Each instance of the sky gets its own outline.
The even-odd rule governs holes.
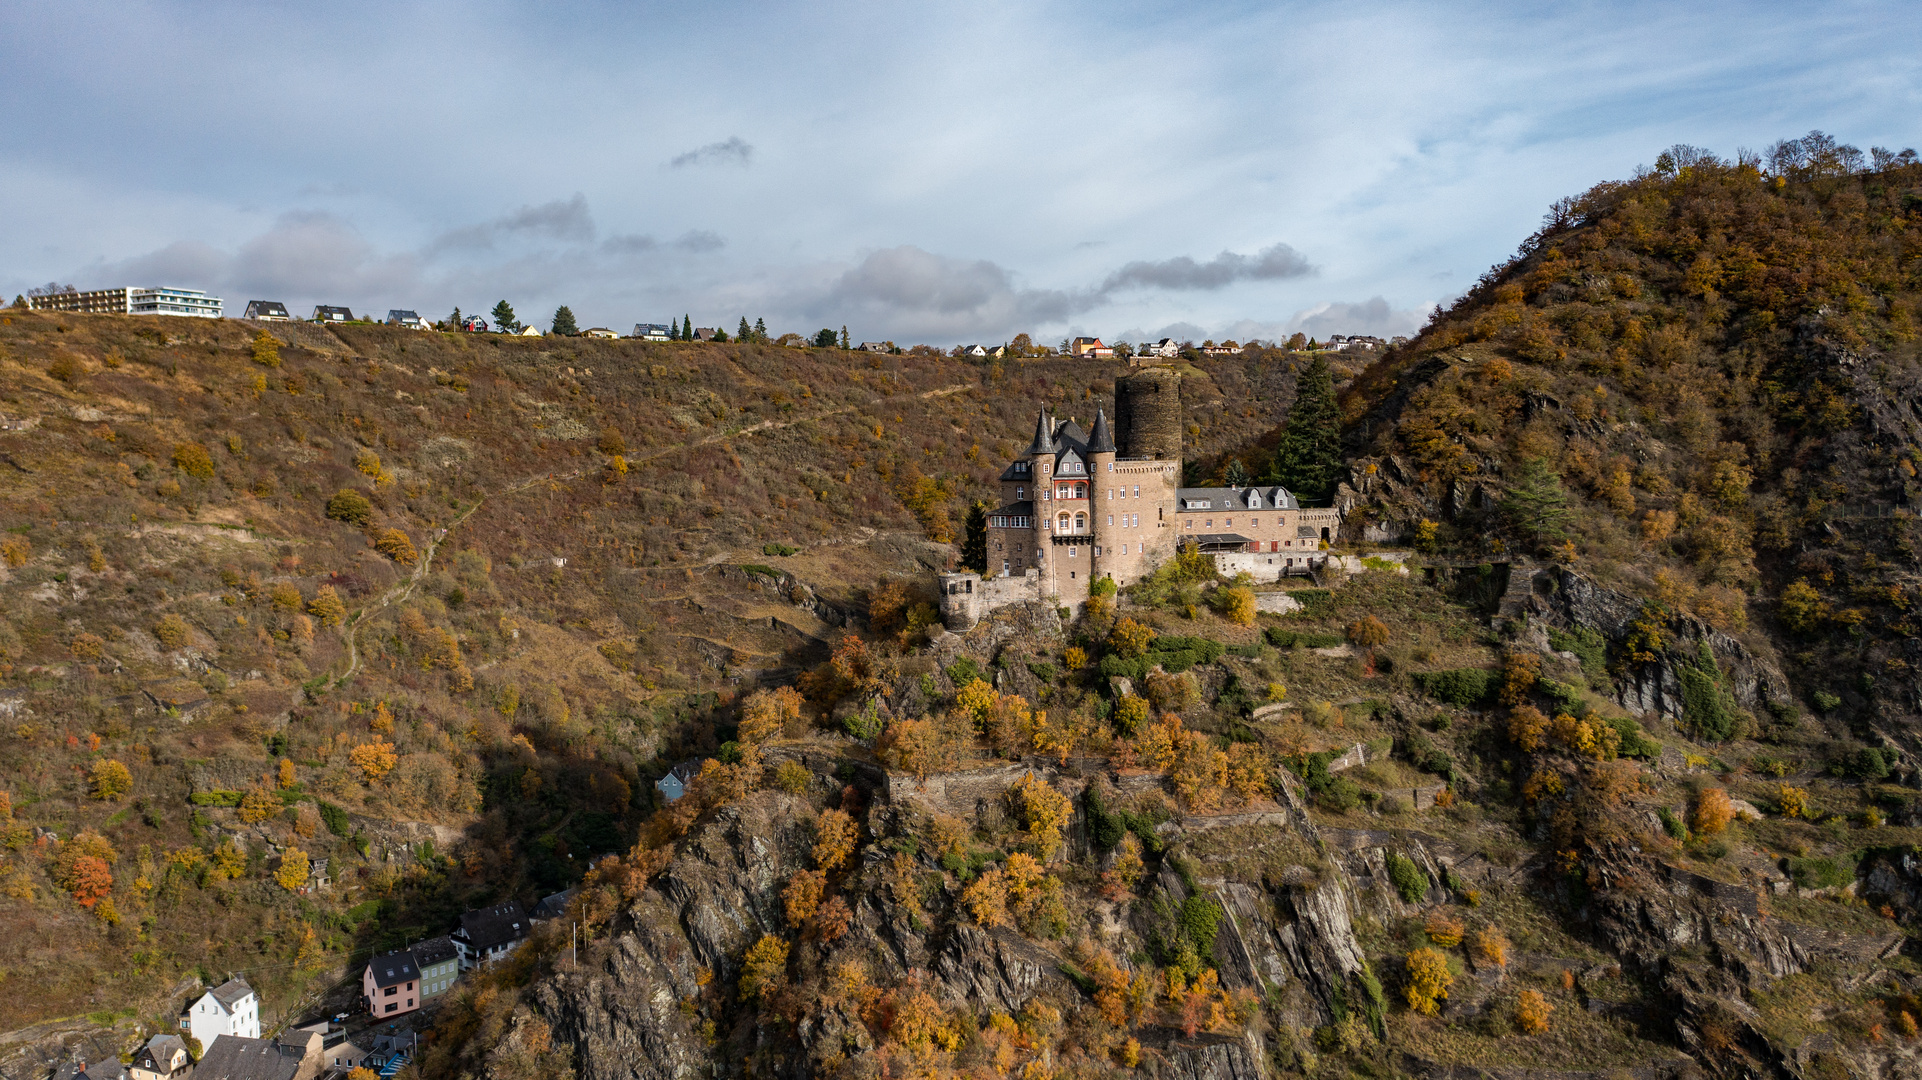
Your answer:
[[[509,301],[522,321],[544,327],[563,303],[585,328],[691,317],[697,327],[763,319],[773,334],[847,328],[854,339],[945,345],[1091,334],[1114,340],[1408,333],[1517,248],[1554,200],[1631,172],[1677,142],[1730,155],[1819,128],[1863,149],[1917,145],[1922,83],[1914,10],[1901,3],[1082,3],[566,3],[29,3],[0,3],[0,287],[160,285],[211,290],[234,316],[253,298],[440,316]]]

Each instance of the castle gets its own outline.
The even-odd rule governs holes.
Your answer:
[[[987,518],[987,576],[967,571],[941,575],[942,614],[949,629],[966,629],[993,608],[1026,600],[1047,600],[1079,608],[1093,583],[1105,577],[1121,587],[1139,580],[1185,545],[1213,555],[1223,573],[1251,572],[1269,580],[1306,571],[1323,560],[1314,554],[1335,538],[1341,515],[1332,508],[1305,508],[1281,486],[1181,488],[1182,417],[1178,372],[1158,367],[1116,381],[1116,422],[1112,431],[1105,410],[1098,410],[1091,429],[1039,413],[1031,445],[1000,475],[1001,503]]]

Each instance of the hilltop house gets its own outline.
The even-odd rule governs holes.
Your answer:
[[[715,340],[716,332],[714,328],[701,327],[694,330],[694,339],[698,341],[709,342]]]
[[[282,302],[255,300],[248,303],[243,317],[250,320],[264,321],[292,322],[293,318]]]
[[[584,332],[584,337],[599,339],[618,339],[619,335],[615,332],[608,328],[602,327],[592,327]]]
[[[236,977],[207,992],[191,1004],[180,1019],[180,1026],[204,1047],[209,1047],[220,1035],[258,1039],[260,1032],[258,996],[244,978]]]
[[[323,323],[332,322],[346,322],[354,320],[354,316],[349,308],[341,306],[317,305],[314,310],[310,321]]]
[[[460,917],[459,926],[451,936],[458,952],[458,967],[463,972],[497,961],[511,952],[527,937],[531,923],[518,901],[511,901],[468,912]]]
[[[1070,354],[1077,357],[1099,358],[1111,358],[1115,355],[1113,348],[1104,345],[1099,338],[1091,337],[1075,337],[1070,341],[1069,348]]]
[[[630,337],[651,341],[668,341],[672,339],[672,331],[669,326],[662,324],[636,324]]]
[[[875,353],[888,353],[892,351],[893,347],[890,342],[862,342],[859,346],[860,351]]]
[[[130,1068],[131,1080],[175,1080],[190,1070],[193,1064],[183,1040],[176,1034],[160,1034],[152,1037],[136,1054]]]
[[[1179,355],[1181,348],[1180,343],[1171,338],[1163,338],[1151,343],[1144,343],[1136,348],[1136,356],[1141,357],[1173,358]]]
[[[409,329],[420,330],[432,329],[430,324],[421,318],[415,311],[400,309],[390,309],[385,320],[388,324],[401,326]]]

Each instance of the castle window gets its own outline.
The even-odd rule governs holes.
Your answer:
[[[1087,532],[1087,516],[1084,512],[1075,514],[1074,529],[1075,533],[1079,534]]]
[[[1068,532],[1070,527],[1070,517],[1065,511],[1058,516],[1056,526],[1056,531],[1064,534]]]
[[[1232,517],[1225,520],[1225,527],[1233,527]]]
[[[1073,497],[1077,499],[1086,499],[1087,487],[1083,484],[1076,484],[1074,487],[1074,493]]]
[[[1017,489],[1017,502],[1025,498],[1025,488],[1018,486]]]
[[[1107,516],[1107,524],[1112,527],[1114,523],[1114,516],[1111,514]]]

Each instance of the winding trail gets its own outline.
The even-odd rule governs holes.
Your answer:
[[[385,608],[397,601],[406,600],[429,570],[439,547],[452,533],[490,499],[508,496],[542,483],[556,483],[577,478],[584,472],[578,469],[564,474],[549,474],[533,478],[490,495],[483,496],[464,512],[442,529],[425,548],[413,571],[404,583],[392,587],[378,598],[378,607]],[[356,613],[346,633],[349,655],[349,665],[345,672],[332,682],[330,689],[343,686],[359,671],[361,658],[358,648],[358,637],[367,620],[363,617],[376,606],[370,603]]]
[[[586,471],[577,469],[569,473],[541,475],[481,498],[441,530],[425,548],[413,571],[405,581],[389,589],[378,598],[378,607],[385,608],[408,598],[429,570],[439,547],[452,533],[490,499],[508,496],[545,482],[557,483],[578,478]],[[765,420],[751,425],[714,434],[701,439],[679,443],[628,459],[631,464],[646,462],[677,452],[746,435],[813,422],[855,411],[862,406],[848,405],[836,409],[790,420]],[[357,674],[363,664],[357,641],[367,621],[365,616],[377,606],[371,602],[355,613],[345,630],[349,662],[346,670],[329,684],[329,690],[343,687]],[[976,383],[960,383],[925,391],[877,397],[871,404],[904,397],[917,397],[924,400],[951,395],[975,388]]]

